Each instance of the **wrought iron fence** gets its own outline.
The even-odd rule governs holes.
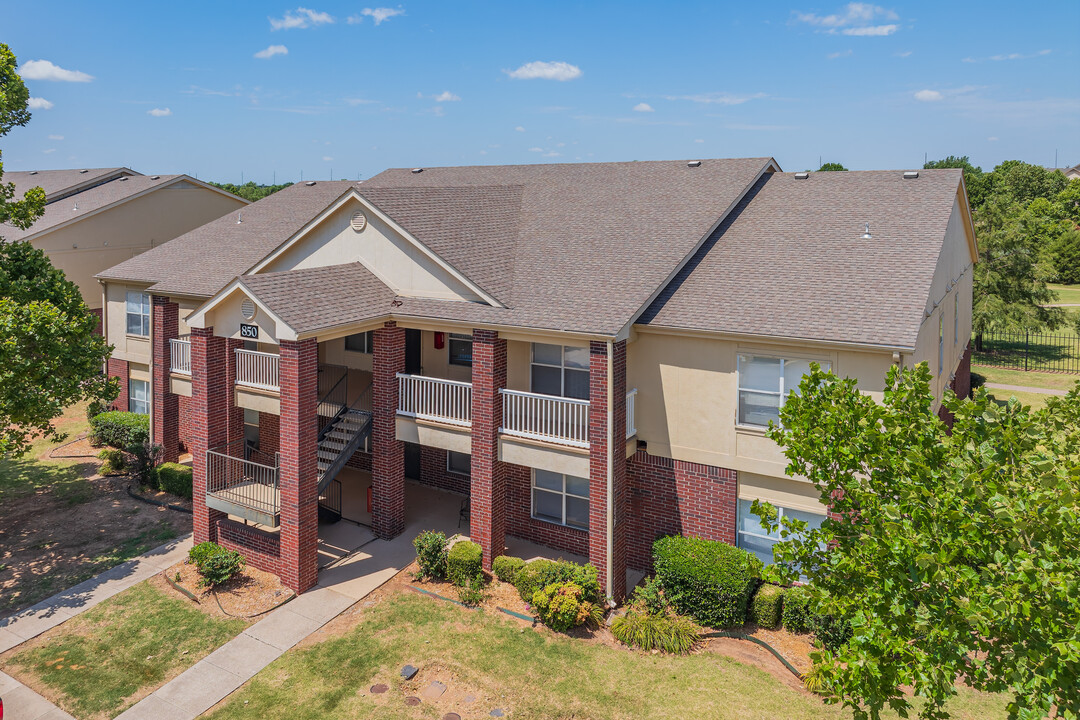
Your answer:
[[[1031,371],[1080,374],[1080,337],[1072,333],[1038,333],[1021,331],[1017,332],[999,332],[975,334],[972,340],[972,364],[1027,371]]]

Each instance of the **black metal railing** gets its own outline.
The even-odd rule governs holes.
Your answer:
[[[334,417],[346,408],[348,400],[348,368],[334,365],[320,365],[318,370],[317,393],[319,398],[318,413],[320,417]]]
[[[972,340],[972,364],[1027,371],[1080,374],[1080,337],[1071,332],[1051,333],[1038,333],[1028,331],[976,333]]]
[[[319,493],[318,506],[319,521],[322,522],[332,523],[340,520],[342,511],[341,498],[342,485],[339,481],[333,480]]]
[[[241,439],[207,451],[207,492],[230,502],[268,514],[277,515],[280,511],[280,454],[263,453]]]

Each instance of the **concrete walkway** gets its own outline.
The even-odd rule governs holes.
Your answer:
[[[1021,392],[1052,395],[1057,396],[1066,396],[1069,391],[1055,389],[994,383],[988,382],[984,384],[986,388],[1017,392]]]
[[[19,613],[0,621],[0,652],[4,652],[33,638],[97,605],[101,602],[169,567],[185,557],[191,546],[190,534],[161,546],[139,557],[116,566],[101,574],[47,599]],[[10,720],[74,720],[71,716],[11,676],[0,672],[0,696],[4,701],[5,719]]]

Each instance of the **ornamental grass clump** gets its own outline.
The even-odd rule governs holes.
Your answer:
[[[630,606],[624,616],[615,618],[611,627],[613,636],[622,643],[648,651],[658,650],[666,653],[681,654],[689,652],[700,641],[701,628],[689,618],[679,615],[673,611],[664,591],[656,577],[646,580],[635,589]]]

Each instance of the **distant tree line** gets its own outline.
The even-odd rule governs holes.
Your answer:
[[[250,181],[241,185],[229,183],[224,183],[208,182],[213,186],[252,202],[260,200],[276,192],[292,185],[294,183],[273,184],[269,185],[259,184]]]
[[[977,333],[1006,330],[1055,330],[1068,323],[1068,315],[1060,308],[1046,306],[1057,301],[1057,293],[1048,287],[1048,283],[1080,284],[1080,180],[1070,180],[1058,171],[1018,161],[1005,161],[988,173],[971,164],[968,157],[949,156],[941,160],[926,162],[924,168],[959,168],[963,171],[979,247],[979,263],[975,266],[973,308],[973,329]]]

